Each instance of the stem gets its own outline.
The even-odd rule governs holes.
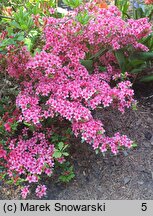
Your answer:
[[[135,15],[134,4],[134,0],[132,2],[132,5],[133,15],[133,19],[135,19]]]
[[[58,0],[56,0],[56,9],[58,6]]]
[[[11,17],[0,15],[0,18],[13,19],[12,17]]]

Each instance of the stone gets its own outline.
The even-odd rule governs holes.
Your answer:
[[[153,180],[153,171],[151,172],[152,178]]]
[[[144,134],[146,139],[149,140],[151,140],[152,136],[152,134],[148,131],[147,130]]]
[[[151,143],[147,141],[143,141],[143,145],[147,148],[149,148],[151,145]]]
[[[144,183],[144,181],[140,181],[142,180],[138,181],[139,186],[140,185],[143,185]]]
[[[125,185],[129,183],[131,179],[130,177],[125,177],[124,179],[124,183]]]
[[[152,146],[153,144],[153,136],[150,141],[151,143]]]
[[[123,153],[125,157],[129,155],[127,151],[124,150]]]

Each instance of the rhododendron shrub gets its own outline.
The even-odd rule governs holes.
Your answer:
[[[121,72],[116,64],[116,60],[113,51],[125,47],[133,46],[134,48],[146,51],[147,47],[139,43],[139,39],[148,35],[151,31],[151,27],[146,18],[138,20],[131,20],[125,21],[120,18],[121,13],[116,7],[112,6],[108,9],[102,9],[91,4],[87,4],[83,7],[88,11],[89,20],[87,24],[82,24],[77,20],[78,15],[84,11],[82,7],[78,8],[75,12],[61,19],[57,19],[52,17],[48,17],[44,32],[45,44],[41,52],[37,54],[28,61],[26,65],[26,74],[28,74],[27,81],[22,82],[22,90],[18,96],[16,102],[18,107],[23,111],[19,121],[33,122],[33,124],[39,124],[49,117],[53,118],[56,116],[60,116],[71,122],[73,131],[75,135],[81,134],[83,139],[92,145],[94,149],[100,148],[103,152],[110,148],[115,155],[121,146],[131,147],[132,143],[127,137],[123,137],[118,134],[111,138],[108,138],[104,133],[105,131],[102,122],[93,118],[92,112],[97,106],[102,104],[104,107],[115,106],[123,113],[125,109],[130,107],[134,103],[133,92],[130,81],[124,81],[118,80],[115,86],[111,85],[112,81],[116,76],[120,77]],[[82,60],[88,64],[88,60],[92,65],[91,70],[89,70],[82,64]],[[100,66],[105,66],[105,71],[100,71]],[[100,55],[96,55],[102,50],[106,51]]]
[[[116,108],[123,114],[125,109],[130,107],[136,102],[133,98],[134,94],[131,83],[128,79],[128,71],[123,74],[117,62],[115,52],[118,50],[127,49],[127,54],[131,49],[134,50],[148,51],[148,48],[141,44],[139,40],[147,36],[151,31],[151,26],[146,18],[136,20],[130,19],[126,21],[122,20],[120,11],[114,6],[109,7],[108,9],[100,8],[91,2],[79,7],[62,18],[58,18],[51,17],[45,18],[45,24],[43,24],[43,35],[44,45],[41,52],[36,54],[33,58],[24,47],[14,55],[8,54],[10,58],[5,60],[8,62],[7,69],[9,75],[17,79],[20,86],[20,91],[16,99],[16,105],[20,112],[18,119],[19,124],[27,124],[32,127],[32,131],[28,133],[27,129],[23,129],[21,135],[12,139],[9,144],[9,152],[6,157],[5,151],[1,150],[1,156],[7,158],[7,164],[10,177],[16,172],[20,175],[24,176],[25,181],[29,183],[38,182],[39,176],[43,174],[50,175],[52,172],[55,160],[59,161],[59,163],[64,161],[64,157],[55,157],[56,148],[46,133],[47,130],[45,124],[50,124],[48,128],[51,128],[51,120],[55,119],[59,121],[64,120],[70,122],[73,133],[77,136],[81,135],[82,140],[90,144],[96,151],[105,152],[109,150],[116,155],[120,149],[132,147],[132,142],[126,135],[122,135],[118,132],[112,137],[106,136],[103,123],[93,117],[92,111],[99,106]],[[46,187],[43,185],[39,185],[36,190],[37,197],[40,197],[46,194]],[[29,186],[25,186],[22,190],[22,195],[24,199],[29,192]],[[10,130],[9,126],[5,125],[6,130]]]

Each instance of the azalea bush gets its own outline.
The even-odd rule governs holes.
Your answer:
[[[67,150],[68,146],[73,145],[69,139],[72,133],[77,137],[81,138],[82,143],[85,142],[92,146],[93,150],[103,154],[108,151],[116,155],[119,151],[133,146],[133,142],[128,137],[117,132],[112,137],[108,137],[105,133],[105,127],[101,121],[93,117],[93,111],[98,107],[112,107],[112,109],[117,109],[123,114],[127,108],[135,106],[136,102],[133,97],[134,93],[130,80],[129,71],[122,71],[122,61],[118,62],[119,56],[124,49],[124,54],[128,56],[131,52],[136,51],[147,52],[148,48],[144,45],[140,43],[140,40],[148,36],[151,32],[151,25],[146,18],[135,20],[131,19],[124,21],[121,16],[121,13],[117,7],[113,6],[106,8],[102,8],[94,2],[84,4],[79,0],[80,6],[74,5],[75,10],[69,12],[64,16],[57,16],[57,9],[49,9],[51,15],[40,20],[33,16],[36,25],[40,27],[42,32],[39,50],[35,53],[29,51],[24,43],[13,44],[6,46],[6,53],[1,55],[2,69],[17,83],[19,91],[18,95],[16,96],[14,109],[11,113],[16,117],[10,118],[10,114],[6,114],[5,106],[1,121],[2,133],[6,133],[0,147],[0,152],[1,162],[4,167],[3,179],[10,178],[12,182],[26,185],[22,189],[22,197],[26,198],[30,190],[30,185],[34,183],[38,184],[36,191],[36,195],[40,197],[46,194],[46,186],[40,182],[43,175],[51,176],[55,173],[57,169],[63,169],[62,174],[59,178],[60,180],[67,181],[74,177],[73,168],[65,161],[68,154]],[[3,32],[2,38],[6,37]],[[73,1],[70,6],[73,7]]]

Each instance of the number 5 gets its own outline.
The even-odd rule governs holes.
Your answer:
[[[146,211],[147,209],[147,203],[142,203],[141,211],[142,209],[142,211]]]

